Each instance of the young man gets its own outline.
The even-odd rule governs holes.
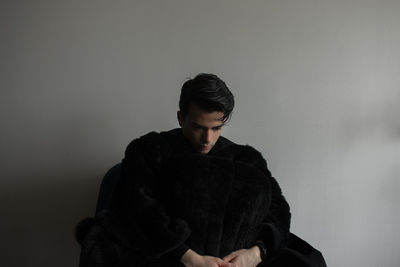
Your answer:
[[[177,116],[180,128],[158,133],[152,132],[132,141],[127,147],[123,161],[120,178],[115,187],[110,202],[103,211],[99,212],[95,219],[83,221],[78,227],[78,239],[82,245],[81,266],[182,266],[205,267],[304,266],[325,266],[322,255],[308,244],[289,232],[290,220],[289,207],[276,180],[272,176],[262,155],[255,149],[247,145],[238,145],[221,136],[221,131],[231,115],[234,105],[234,97],[224,82],[214,74],[200,74],[194,78],[185,82],[182,88]]]

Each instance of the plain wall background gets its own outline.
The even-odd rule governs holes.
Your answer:
[[[400,1],[376,0],[291,0],[247,1],[234,0],[196,1],[177,0],[163,1],[34,1],[2,0],[0,6],[1,47],[0,62],[1,173],[0,188],[0,257],[2,266],[78,266],[79,248],[73,237],[73,228],[79,220],[93,215],[100,181],[107,170],[122,159],[125,147],[132,139],[152,130],[160,131],[178,127],[176,116],[180,87],[184,81],[200,72],[216,73],[227,82],[236,98],[236,106],[232,120],[222,134],[239,143],[252,145],[263,153],[273,174],[279,181],[292,210],[292,230],[323,252],[330,267],[398,267],[400,262],[399,206],[400,172],[400,74]]]

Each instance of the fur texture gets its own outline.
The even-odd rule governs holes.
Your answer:
[[[153,132],[133,141],[127,148],[122,164],[122,176],[113,193],[112,200],[107,210],[99,215],[91,228],[84,223],[79,235],[82,246],[81,266],[118,266],[122,262],[135,266],[182,266],[178,260],[189,247],[200,254],[222,257],[237,249],[250,247],[256,240],[261,240],[266,244],[271,261],[286,248],[289,236],[290,216],[289,207],[276,180],[272,177],[261,154],[250,146],[238,145],[221,136],[211,152],[206,155],[195,153],[178,128],[167,132],[157,133]],[[104,264],[90,265],[101,253],[105,254]],[[81,237],[86,230],[86,238]]]

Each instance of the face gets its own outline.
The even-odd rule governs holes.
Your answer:
[[[195,105],[191,104],[189,110],[184,119],[180,111],[179,110],[177,114],[179,123],[182,128],[182,131],[185,137],[191,142],[193,146],[199,153],[206,154],[210,151],[217,141],[221,134],[222,128],[224,126],[224,122],[222,120],[224,113],[216,111],[212,112],[205,111],[199,108]]]

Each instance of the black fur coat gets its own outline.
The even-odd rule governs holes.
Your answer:
[[[77,226],[78,240],[82,245],[81,266],[182,266],[179,260],[188,247],[200,254],[222,257],[236,250],[250,247],[258,240],[263,241],[267,248],[269,258],[260,265],[271,266],[325,266],[321,254],[306,243],[289,232],[290,222],[289,207],[276,180],[272,176],[262,155],[252,147],[236,144],[221,136],[211,151],[205,155],[195,152],[179,128],[166,132],[157,133],[152,132],[132,141],[127,148],[122,163],[121,177],[113,192],[111,201],[108,206],[93,219],[86,219]]]

